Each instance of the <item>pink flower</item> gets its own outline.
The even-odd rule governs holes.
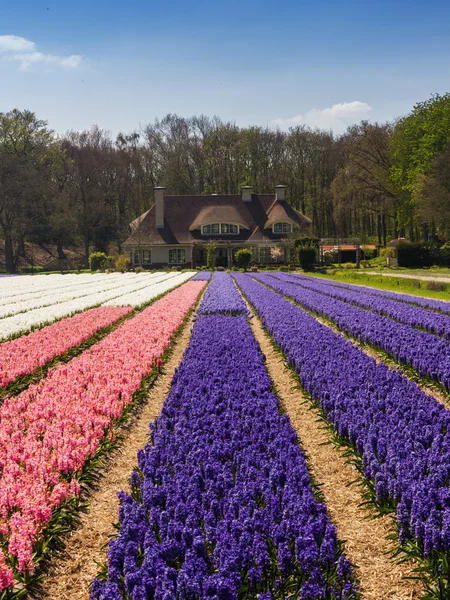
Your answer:
[[[171,339],[206,283],[198,280],[180,286],[134,317],[126,321],[102,340],[68,363],[60,365],[49,372],[47,377],[14,398],[7,398],[0,408],[0,516],[1,532],[8,543],[9,553],[16,557],[19,571],[32,571],[33,546],[51,517],[53,509],[69,498],[79,494],[80,488],[76,477],[69,484],[63,474],[76,474],[81,471],[87,459],[95,453],[103,437],[110,434],[111,423],[121,415],[126,405],[130,403],[142,380],[155,366],[162,363],[161,358]],[[9,567],[0,566],[0,581],[12,585]]]

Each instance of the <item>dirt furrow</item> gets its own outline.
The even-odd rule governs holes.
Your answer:
[[[116,493],[121,490],[129,491],[129,478],[133,469],[137,463],[136,455],[138,450],[144,446],[149,437],[149,423],[159,415],[170,386],[174,371],[179,365],[190,338],[193,321],[192,315],[174,343],[172,352],[160,375],[150,390],[146,403],[135,417],[128,425],[120,448],[111,455],[108,465],[89,499],[88,511],[82,518],[81,524],[67,539],[64,554],[61,558],[53,559],[48,569],[48,574],[42,583],[38,592],[33,593],[31,597],[37,600],[88,600],[90,584],[99,571],[99,564],[105,563],[107,556],[106,544],[114,531],[113,523],[117,522],[119,502]]]
[[[337,529],[339,538],[345,541],[345,554],[357,566],[356,573],[360,580],[360,586],[363,597],[368,600],[407,600],[419,598],[423,589],[420,583],[404,578],[413,575],[414,564],[410,562],[398,564],[387,555],[394,545],[392,541],[387,540],[387,536],[395,532],[392,520],[389,516],[373,519],[361,505],[365,501],[361,490],[357,485],[347,486],[358,477],[358,473],[354,467],[349,464],[342,450],[330,444],[331,434],[319,420],[319,414],[298,388],[298,383],[279,352],[275,350],[258,317],[250,320],[253,332],[261,347],[262,352],[266,355],[266,364],[270,376],[275,384],[280,401],[298,435],[302,447],[306,453],[310,469],[324,496],[330,516]]]

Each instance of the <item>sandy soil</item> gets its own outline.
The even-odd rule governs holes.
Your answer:
[[[121,446],[110,458],[108,467],[104,472],[89,500],[89,510],[82,518],[81,525],[68,537],[64,554],[61,558],[52,560],[48,570],[48,575],[44,580],[40,589],[30,596],[35,599],[70,600],[88,600],[90,584],[99,571],[99,564],[105,563],[107,556],[106,545],[113,530],[113,523],[117,522],[119,505],[116,493],[120,490],[129,491],[129,477],[137,462],[136,456],[138,449],[142,448],[148,440],[149,434],[148,426],[159,414],[167,394],[175,370],[181,361],[185,349],[189,341],[193,322],[191,318],[184,327],[182,332],[175,342],[171,356],[165,365],[164,370],[150,390],[147,401],[135,418],[129,423]]]
[[[345,541],[345,553],[355,565],[363,597],[368,600],[405,600],[419,598],[422,585],[404,578],[412,575],[414,563],[404,563],[400,565],[385,554],[394,547],[392,541],[387,541],[387,535],[395,531],[391,517],[373,519],[368,517],[368,512],[360,506],[365,501],[361,490],[357,485],[347,486],[359,476],[356,469],[348,463],[341,450],[330,444],[331,434],[319,420],[318,412],[311,405],[297,388],[298,384],[279,353],[275,351],[258,318],[252,318],[251,327],[267,359],[266,364],[270,375],[275,384],[280,400],[298,435],[302,447],[306,453],[310,469],[324,496],[330,517],[337,528],[339,538]]]

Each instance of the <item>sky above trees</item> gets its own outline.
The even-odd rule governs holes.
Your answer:
[[[450,3],[439,0],[368,0],[307,0],[229,0],[219,3],[205,0],[178,0],[162,2],[154,0],[79,0],[75,4],[55,0],[2,0],[0,7],[0,113],[16,108],[32,110],[59,132],[97,125],[117,134],[172,112],[187,116],[194,114],[216,115],[244,126],[251,124],[287,127],[300,124],[329,128],[338,133],[364,118],[374,121],[389,121],[410,111],[413,104],[433,94],[448,91],[450,68],[450,39],[448,35]]]

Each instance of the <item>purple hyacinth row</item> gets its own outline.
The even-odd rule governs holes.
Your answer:
[[[353,444],[362,458],[365,478],[373,484],[377,499],[386,505],[396,508],[401,540],[414,539],[423,554],[429,556],[434,552],[449,552],[450,545],[450,411],[395,370],[391,370],[381,363],[377,365],[375,361],[342,337],[320,323],[312,316],[254,280],[248,276],[235,274],[238,284],[261,318],[264,325],[296,370],[304,387],[320,405],[336,432]]]
[[[450,390],[450,342],[429,333],[417,330],[377,314],[335,299],[326,296],[298,285],[288,283],[267,274],[254,274],[255,279],[273,287],[276,291],[293,299],[305,308],[330,319],[343,331],[361,341],[366,342],[378,347],[394,357],[398,361],[412,366],[419,372],[420,376],[429,376]]]
[[[234,284],[232,277],[226,272],[215,272],[201,302],[198,312],[200,314],[212,315],[213,314],[229,314],[233,315],[244,314],[248,312],[244,302],[238,292]]]
[[[446,314],[450,314],[450,302],[424,298],[415,295],[398,293],[369,287],[362,285],[357,285],[347,284],[333,280],[326,280],[329,284],[339,288],[358,290],[362,290],[372,295],[390,299],[396,301],[419,306],[426,309],[439,312]],[[306,279],[312,281],[317,281],[317,277],[296,274],[292,274],[292,278],[297,278]]]
[[[339,288],[325,280],[309,279],[294,276],[284,273],[272,275],[285,282],[296,284],[339,300],[356,305],[415,328],[420,328],[442,336],[450,341],[450,316],[437,313],[415,306],[396,301],[388,298],[383,298],[366,292],[365,288]]]
[[[200,272],[195,275],[191,280],[192,281],[209,281],[211,277],[211,272],[209,271],[203,271],[205,272]]]
[[[313,494],[305,459],[287,415],[280,415],[278,399],[271,391],[271,383],[258,345],[244,316],[202,316],[195,324],[189,347],[175,376],[161,415],[151,429],[152,444],[138,453],[139,469],[132,474],[132,497],[121,492],[120,533],[110,544],[107,582],[94,582],[91,598],[95,600],[196,599],[220,600],[300,598],[310,600],[321,598],[350,599],[359,596],[352,580],[350,564],[340,553],[335,530],[328,517],[325,505],[318,502]]]

